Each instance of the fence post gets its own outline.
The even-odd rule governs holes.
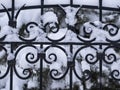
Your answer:
[[[70,45],[70,57],[68,61],[68,66],[70,69],[70,90],[72,90],[73,80],[73,73],[72,72],[75,65],[75,63],[73,61],[73,55],[72,57],[73,51],[73,47],[74,46]]]
[[[102,0],[99,0],[99,21],[103,22],[102,21]]]
[[[15,9],[15,0],[12,0],[12,6],[11,17],[9,21],[9,26],[10,26],[14,28],[16,28],[16,20],[14,20],[15,18],[14,19]]]
[[[70,0],[70,6],[74,5],[73,4],[73,0]]]
[[[9,81],[10,85],[10,90],[13,90],[13,71],[15,64],[14,55],[12,58],[11,56],[9,57],[10,52],[12,55],[13,53],[13,44],[12,43],[10,49],[11,49],[9,54],[8,55],[8,59],[7,57],[8,62],[8,66],[10,73],[10,83]]]
[[[9,60],[8,63],[8,67],[10,71],[10,90],[13,90],[13,68],[15,64],[15,60]]]
[[[14,20],[14,16],[15,4],[15,0],[12,0],[12,13],[11,11],[12,20]]]
[[[43,82],[42,84],[43,78],[42,80],[43,76],[43,72],[42,74],[43,68],[43,59],[45,58],[45,54],[43,50],[41,53],[40,51],[40,90],[42,90]],[[44,11],[44,0],[40,0],[41,2],[41,15],[43,15]],[[43,45],[42,46],[41,44],[40,49],[43,49]]]
[[[44,90],[42,89],[43,83],[43,81],[42,83],[43,79],[43,71],[42,73],[43,69],[43,61],[45,57],[45,53],[43,49],[43,45],[42,44],[40,48],[41,50],[40,54],[39,52],[40,60],[40,90]]]
[[[43,15],[44,9],[44,0],[41,0],[41,15]]]
[[[100,76],[99,74],[100,78],[100,82],[99,80],[100,85],[99,89],[100,87],[100,90],[102,90],[102,63],[104,62],[102,62],[104,55],[105,54],[101,51],[102,49],[102,45],[99,46],[100,52],[99,50],[97,54],[97,58],[99,61],[99,67],[100,71],[99,69]]]

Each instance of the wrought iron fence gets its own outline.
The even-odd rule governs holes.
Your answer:
[[[37,68],[39,86],[38,90],[45,90],[44,86],[45,86],[47,82],[45,78],[49,77],[53,80],[59,81],[68,77],[69,83],[68,90],[81,90],[79,87],[75,88],[73,83],[75,76],[80,81],[83,86],[83,90],[88,90],[86,87],[86,82],[90,80],[92,81],[93,79],[94,84],[91,90],[95,89],[96,90],[108,90],[104,88],[103,81],[103,77],[104,77],[108,78],[109,82],[112,82],[108,85],[113,85],[113,83],[115,87],[109,88],[109,90],[114,90],[118,87],[119,89],[120,73],[118,69],[118,68],[112,70],[111,67],[114,62],[118,63],[119,56],[115,56],[117,52],[117,55],[120,47],[120,39],[118,38],[107,38],[107,37],[102,41],[97,41],[97,38],[85,38],[80,36],[77,31],[78,31],[75,25],[73,24],[67,23],[67,29],[68,29],[74,33],[76,33],[76,37],[77,41],[70,41],[70,39],[66,41],[64,41],[66,37],[66,34],[57,39],[53,38],[47,35],[50,33],[57,34],[55,33],[59,32],[60,28],[59,22],[50,22],[46,23],[48,24],[43,24],[43,22],[41,22],[43,27],[39,27],[39,23],[31,22],[30,22],[22,28],[25,28],[27,33],[30,34],[28,37],[32,34],[28,27],[32,28],[36,27],[43,31],[45,34],[44,33],[44,38],[42,37],[40,42],[36,40],[42,36],[36,36],[29,38],[22,37],[25,36],[14,32],[14,30],[16,30],[17,20],[21,11],[26,10],[37,9],[41,10],[41,14],[40,16],[44,14],[45,10],[45,8],[57,8],[67,15],[67,13],[64,9],[64,7],[77,8],[75,9],[79,10],[79,7],[83,9],[97,9],[99,13],[99,21],[102,22],[103,12],[103,10],[119,12],[119,8],[103,7],[102,5],[102,1],[104,0],[99,0],[99,4],[98,6],[86,5],[77,5],[73,3],[73,0],[70,0],[70,4],[52,5],[45,5],[43,0],[40,1],[41,5],[30,6],[26,6],[25,4],[16,12],[15,4],[15,0],[11,0],[12,3],[11,8],[7,8],[2,4],[3,9],[0,10],[1,13],[6,12],[9,19],[8,23],[10,32],[14,33],[12,34],[10,35],[16,34],[18,39],[18,41],[11,40],[12,38],[16,38],[17,37],[13,37],[9,40],[4,41],[8,36],[7,34],[0,36],[1,38],[0,45],[2,54],[3,53],[5,54],[4,59],[5,59],[7,63],[7,67],[6,71],[0,70],[0,77],[1,83],[3,79],[8,78],[9,80],[5,83],[9,82],[9,88],[5,89],[7,90],[14,90],[15,81],[14,78],[16,77],[22,80],[26,80],[30,78],[31,78],[34,73],[33,66],[37,63],[39,63],[39,68]],[[49,67],[54,63],[61,59],[64,60],[64,58],[60,58],[57,54],[59,54],[51,51],[57,50],[58,48],[58,52],[62,52],[66,57],[67,60],[63,62],[67,65],[59,68],[65,69],[63,71],[63,72],[59,70],[56,68],[48,69],[47,73],[44,72],[44,63],[48,64],[48,68]],[[24,50],[26,51],[30,49],[29,48],[35,52],[29,51],[25,55],[25,61],[19,61],[22,62],[26,62],[32,66],[25,68],[21,68],[19,71],[19,66],[17,61],[19,52],[21,52],[24,48],[28,48]],[[107,30],[109,35],[114,37],[118,35],[119,33],[119,27],[113,24],[107,24],[103,27],[98,29],[100,29]],[[92,27],[89,27],[90,31],[85,27],[84,29],[85,37],[89,37],[93,32]],[[86,65],[84,70],[80,68],[79,72],[78,73],[77,65],[80,67],[85,64],[82,63],[82,61],[85,61]],[[104,75],[103,69],[103,65],[105,65],[108,69],[108,74]],[[84,49],[87,54],[85,56],[79,55],[85,53],[81,51],[83,51]],[[92,66],[94,66],[97,65],[94,71]],[[47,32],[47,27],[48,25],[50,29]],[[51,23],[52,23],[53,27],[49,26]],[[78,14],[78,11],[76,11],[75,14]],[[47,77],[43,77],[46,76],[43,74],[47,74]],[[97,26],[93,25],[95,29],[95,27]],[[90,47],[90,51],[89,53],[89,49]],[[110,26],[111,28],[108,27]],[[58,89],[61,90],[63,89]]]

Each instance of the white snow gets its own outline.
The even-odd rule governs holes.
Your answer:
[[[23,1],[19,0],[15,0],[15,7],[18,8],[19,8],[25,4],[26,4],[26,6],[40,5],[41,3],[41,1],[39,0],[21,0]],[[3,4],[6,8],[11,8],[12,2],[11,0],[0,0],[0,4]],[[2,9],[4,8],[0,5],[0,9]]]
[[[49,22],[57,22],[58,24],[58,19],[55,13],[50,11],[48,12],[47,12],[42,16],[43,24],[44,25]]]
[[[48,34],[48,37],[54,40],[58,40],[65,36],[66,36],[67,28],[61,28],[63,29],[58,29],[60,30],[56,33],[55,34],[53,33]]]
[[[69,4],[70,2],[70,0],[44,0],[45,4]]]
[[[1,4],[4,4],[2,5],[6,6],[6,8],[11,8],[11,0],[0,0],[0,9],[4,9],[3,8]]]
[[[33,9],[29,10],[24,10],[19,13],[17,20],[17,28],[19,28],[24,24],[28,24],[26,23],[33,22],[40,23],[41,18],[40,14],[41,16],[40,12],[41,14],[41,10],[38,9],[34,10],[36,9]],[[31,14],[31,12],[32,12],[32,13]],[[35,14],[32,14],[33,13]]]
[[[23,1],[19,0],[15,0],[15,5],[16,7],[20,7],[25,4],[27,5],[25,6],[32,6],[37,5],[41,5],[41,1],[39,0],[21,0]]]
[[[73,0],[74,4],[87,5],[97,5],[98,7],[99,3],[99,0]]]
[[[74,4],[87,5],[92,5],[99,6],[99,0],[74,0]],[[103,4],[101,5],[108,7],[113,7],[117,8],[120,4],[120,0],[116,0],[112,1],[113,0],[109,1],[111,0],[102,0],[103,2]]]
[[[15,56],[11,53],[9,53],[7,57],[7,60],[14,60]]]
[[[0,13],[0,21],[3,21],[1,22],[0,23],[1,28],[2,27],[8,25],[8,21],[9,21],[8,17],[6,13]]]
[[[90,63],[89,65],[86,61],[82,61],[81,63],[82,71],[89,70],[90,70]]]
[[[109,0],[103,0],[103,6],[109,7],[113,7],[118,8],[118,7],[120,4],[120,0],[113,0],[115,1]]]
[[[37,87],[39,87],[39,85],[37,81],[38,78],[36,77],[32,77],[34,78],[31,78],[28,82],[27,88],[29,89]]]
[[[79,10],[81,7],[81,6],[78,8],[70,7],[72,6],[65,7],[59,6],[66,12],[66,16],[65,20],[66,24],[73,26],[74,26],[74,25],[77,21],[76,15]]]
[[[20,41],[18,37],[18,29],[15,29],[9,26],[5,26],[1,29],[1,33],[0,33],[2,37],[6,35],[5,41]]]

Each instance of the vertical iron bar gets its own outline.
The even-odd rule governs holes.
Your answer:
[[[70,44],[70,53],[73,54],[73,46],[74,45]]]
[[[72,71],[72,67],[70,67],[70,90],[72,90],[72,83],[73,79],[72,78],[73,76]]]
[[[14,45],[12,42],[11,45],[10,52],[13,53]]]
[[[10,90],[13,90],[13,65],[12,67],[13,64],[9,66],[10,70]],[[10,50],[11,48],[10,52],[13,53],[13,44],[11,42],[11,45]]]
[[[11,6],[12,4],[11,8],[12,7],[10,20],[9,21],[9,26],[14,27],[12,28],[16,28],[16,25],[17,21],[16,23],[14,15],[15,13],[15,0],[12,0]]]
[[[100,63],[100,90],[102,90],[102,77],[101,79],[102,75],[102,61],[101,59],[99,65]]]
[[[44,0],[41,0],[41,17],[44,13]],[[43,21],[41,19],[41,25],[43,25]],[[45,31],[46,33],[46,30]]]
[[[12,13],[11,11],[12,18],[11,18],[13,22],[14,20],[14,16],[15,4],[15,0],[12,0]]]
[[[102,0],[99,0],[99,21],[103,22],[102,21]]]
[[[42,75],[43,65],[43,58],[41,58],[40,61],[40,90],[42,90],[43,82],[42,84],[43,73]],[[43,12],[44,8],[44,0],[40,0],[41,2],[41,15],[43,15],[43,14],[44,10]],[[43,45],[42,44],[40,48],[43,49]]]
[[[73,4],[73,0],[70,0],[70,6],[74,5]]]
[[[41,57],[40,64],[40,90],[42,90],[42,85],[43,87],[42,83],[43,73],[42,75],[43,63],[43,59]]]
[[[100,70],[100,90],[102,90],[102,58],[100,58],[100,64],[99,62]],[[102,21],[102,0],[99,0],[99,21],[103,22]],[[100,49],[102,49],[102,45],[100,45]],[[101,54],[101,52],[99,53]],[[100,55],[100,56],[101,56],[102,55]]]
[[[84,78],[82,82],[83,88],[83,90],[86,90],[86,86]]]
[[[40,90],[42,90],[43,82],[42,84],[43,79],[42,81],[43,76],[43,72],[42,74],[43,68],[43,57],[40,57]],[[43,49],[43,45],[41,45],[40,49]],[[40,52],[41,54],[42,54],[42,52]],[[41,56],[42,56],[42,55],[41,55]]]
[[[72,88],[73,82],[72,84],[73,80],[73,73],[72,75],[73,66],[70,66],[70,90],[72,90]],[[70,53],[72,56],[73,52],[73,47],[71,43],[70,48]],[[73,63],[73,60],[71,60],[71,63]],[[71,59],[73,59],[72,57]]]
[[[13,90],[13,67],[12,66],[8,67],[10,68],[10,90]]]
[[[100,70],[100,90],[102,90],[102,58],[103,60],[102,52],[100,52],[100,57],[97,59],[100,59],[100,64],[99,62]],[[100,47],[100,51],[102,49],[102,45],[100,45],[99,49]]]
[[[44,11],[44,0],[41,0],[41,15],[43,15]]]
[[[43,82],[42,83],[43,79],[42,81],[43,76],[43,72],[42,74],[43,68],[43,59],[45,58],[41,57],[40,58],[40,90],[42,90]],[[43,14],[44,10],[43,12],[44,8],[44,0],[40,0],[41,2],[41,15],[43,15]],[[43,49],[43,43],[40,47],[40,49]]]

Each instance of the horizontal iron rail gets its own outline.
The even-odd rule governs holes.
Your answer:
[[[44,6],[40,5],[29,6],[25,6],[22,10],[28,10],[31,9],[29,10],[34,9],[39,9],[43,7],[44,8],[54,7],[58,7],[57,3],[56,5],[42,5]],[[107,7],[103,7],[102,5],[101,9],[103,10],[114,11],[120,11],[119,8]],[[82,8],[95,9],[99,9],[99,6],[87,5],[82,5]],[[0,9],[0,13],[5,12],[5,9]],[[63,6],[69,6],[71,4],[60,4]],[[74,5],[76,4],[72,5],[74,7],[79,7],[81,5]],[[8,11],[12,11],[12,8],[8,8]]]
[[[85,42],[0,42],[0,44],[37,44],[50,45],[54,44],[55,45],[120,45],[120,43],[112,43],[106,42],[104,43],[98,42],[94,43],[90,42],[83,43]]]

